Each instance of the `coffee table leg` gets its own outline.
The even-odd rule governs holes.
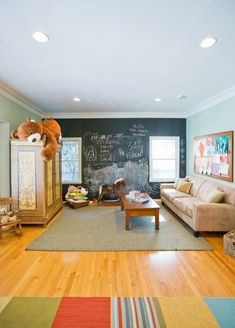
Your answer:
[[[121,211],[125,210],[124,209],[123,196],[120,197],[121,205]]]
[[[158,230],[159,230],[159,209],[156,209],[155,212],[155,229]]]
[[[125,224],[126,230],[130,230],[129,223],[129,212],[127,209],[125,212]]]

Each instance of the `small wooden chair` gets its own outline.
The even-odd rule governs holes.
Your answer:
[[[2,239],[2,235],[5,233],[17,231],[19,230],[22,235],[21,220],[22,219],[17,218],[16,220],[5,223],[0,223],[0,240]],[[7,197],[4,198],[0,198],[0,208],[5,207],[7,207],[10,212],[11,210],[12,204],[14,199]],[[12,213],[17,216],[17,214],[16,212]]]

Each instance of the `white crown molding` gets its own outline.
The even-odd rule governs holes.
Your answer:
[[[0,82],[0,94],[10,100],[27,110],[34,114],[35,114],[43,118],[44,116],[45,118],[45,113],[39,109],[39,108],[32,104],[27,100],[21,96],[15,91],[6,85],[2,82]]]
[[[47,117],[51,117],[59,119],[66,118],[94,118],[92,119],[99,118],[185,118],[185,114],[181,113],[169,112],[75,112],[60,112],[62,113],[54,112],[49,112],[51,113],[47,113]]]
[[[92,119],[99,118],[186,118],[193,115],[206,110],[209,108],[227,100],[235,96],[235,85],[233,85],[229,88],[225,90],[184,112],[75,112],[44,112],[37,107],[21,96],[15,91],[1,81],[0,82],[0,94],[29,111],[37,115],[42,118],[48,117],[61,118],[94,118]]]
[[[227,89],[208,99],[198,105],[193,107],[187,111],[184,112],[185,116],[188,117],[203,111],[209,108],[227,100],[233,97],[235,97],[235,85],[233,85]]]

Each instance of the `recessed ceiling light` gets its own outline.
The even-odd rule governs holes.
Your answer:
[[[162,99],[160,98],[155,98],[154,101],[157,102],[161,102]]]
[[[183,94],[180,94],[175,97],[178,98],[180,100],[182,100],[186,98],[187,97]]]
[[[45,33],[38,31],[36,33],[35,31],[32,35],[33,38],[37,41],[43,43],[47,42],[49,39],[49,38]]]
[[[203,40],[202,41],[200,45],[202,48],[207,48],[213,46],[217,41],[218,40],[214,37],[208,37]]]
[[[80,98],[79,97],[75,97],[74,96],[73,101],[78,102],[80,101]]]

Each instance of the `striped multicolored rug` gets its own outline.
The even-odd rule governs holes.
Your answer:
[[[160,327],[173,328],[210,328],[214,327],[235,328],[235,298],[198,298],[150,297],[116,297],[112,298],[106,297],[64,297],[60,298],[56,297],[52,298],[34,297],[2,297],[0,300],[0,327],[5,328],[44,328],[48,327],[59,328],[106,328],[110,327],[115,328],[156,328]]]

